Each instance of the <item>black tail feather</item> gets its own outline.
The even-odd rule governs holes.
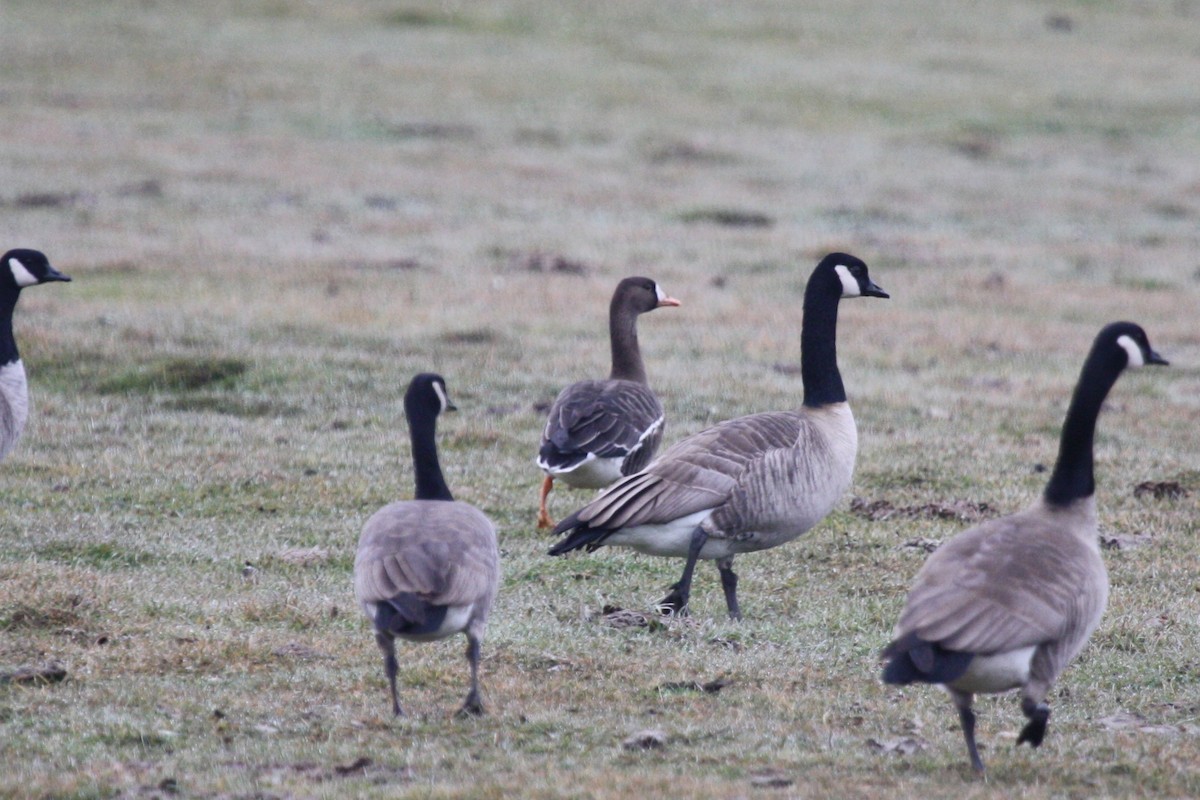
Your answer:
[[[564,539],[556,544],[548,551],[548,555],[557,556],[581,548],[585,548],[590,552],[600,547],[611,531],[602,529],[594,529],[583,527],[578,527]]]
[[[885,684],[905,685],[916,682],[939,684],[950,683],[963,675],[974,657],[973,653],[948,650],[937,644],[921,640],[915,633],[911,633],[891,643],[883,652],[883,657],[888,660],[883,672],[882,679]]]
[[[429,603],[414,593],[405,592],[378,604],[374,625],[379,632],[391,635],[419,635],[434,632],[443,624],[447,611],[447,606]]]

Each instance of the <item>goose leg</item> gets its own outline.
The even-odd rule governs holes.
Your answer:
[[[553,483],[553,476],[546,475],[541,486],[539,502],[539,510],[537,520],[537,527],[540,529],[552,528],[555,524],[549,514],[547,506],[548,496],[552,489]]]
[[[461,707],[455,715],[461,718],[472,716],[480,716],[485,713],[480,696],[478,682],[478,671],[480,659],[480,638],[468,630],[466,633],[468,644],[466,653],[470,668],[470,690]]]
[[[981,774],[986,770],[978,751],[975,736],[975,715],[972,709],[973,694],[949,690],[952,698],[958,711],[960,723],[967,746],[972,767],[974,771]]]
[[[687,613],[686,609],[688,604],[693,574],[700,552],[708,537],[704,530],[698,526],[693,532],[690,543],[684,571],[680,580],[671,587],[671,591],[656,605],[656,609],[665,614],[674,613],[681,616]]]
[[[730,617],[734,622],[742,619],[737,599],[736,593],[738,578],[732,569],[733,556],[718,560],[717,565]]]
[[[398,702],[396,680],[398,668],[395,652],[394,638],[387,634],[377,631],[376,640],[384,655],[385,673],[389,683],[394,716],[402,716],[403,712]]]
[[[1017,740],[1018,745],[1027,741],[1034,748],[1040,747],[1045,735],[1050,715],[1050,709],[1048,705],[1027,696],[1022,699],[1022,711],[1029,720],[1020,733]]]

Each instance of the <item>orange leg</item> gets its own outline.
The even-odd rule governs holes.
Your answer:
[[[553,483],[553,476],[547,475],[544,479],[541,486],[539,505],[539,511],[537,521],[537,527],[541,529],[553,528],[555,524],[548,512],[547,503],[548,496],[552,489]]]

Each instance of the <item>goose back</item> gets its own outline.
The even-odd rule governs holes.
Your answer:
[[[634,381],[609,379],[577,382],[560,392],[550,410],[543,434],[538,460],[539,467],[572,486],[579,488],[603,488],[622,476],[638,471],[647,465],[661,443],[664,415],[661,402],[646,384]]]
[[[839,404],[805,411],[766,412],[728,420],[677,443],[642,472],[626,478],[561,523],[556,533],[582,525],[581,535],[592,534],[584,546],[619,545],[658,555],[686,556],[686,544],[656,545],[646,527],[666,525],[702,512],[708,512],[700,523],[710,537],[699,556],[708,560],[773,547],[796,538],[825,516],[850,485],[857,445],[857,435],[849,406]],[[552,551],[554,555],[572,549],[569,538]]]
[[[470,607],[474,618],[485,621],[498,587],[499,559],[495,528],[489,519],[475,507],[459,501],[412,500],[393,503],[383,507],[369,518],[361,534],[354,568],[356,597],[369,617],[376,621],[379,604],[401,595],[412,594],[432,606]]]
[[[897,642],[913,636],[951,651],[987,656],[1033,647],[1032,659],[1045,659],[1044,669],[1057,676],[1082,648],[1101,619],[1108,597],[1108,578],[1098,547],[1094,498],[1067,509],[1054,509],[1039,502],[1024,512],[983,523],[954,537],[931,555],[917,575],[893,636]]]

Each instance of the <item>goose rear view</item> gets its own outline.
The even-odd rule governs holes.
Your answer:
[[[1099,552],[1093,462],[1094,432],[1101,405],[1123,370],[1149,364],[1168,364],[1151,347],[1144,330],[1133,323],[1118,322],[1101,329],[1084,364],[1063,425],[1057,462],[1042,496],[1025,511],[983,523],[961,533],[935,550],[918,573],[883,658],[887,660],[882,679],[888,684],[937,683],[948,691],[957,709],[971,765],[978,773],[985,770],[975,739],[974,695],[1021,688],[1021,709],[1028,720],[1016,741],[1038,747],[1044,739],[1050,714],[1046,698],[1055,680],[1086,644],[1103,615],[1108,593],[1107,573]]]
[[[403,400],[411,437],[416,490],[414,500],[394,502],[378,510],[367,520],[360,537],[354,568],[355,595],[374,627],[377,644],[382,649],[394,715],[402,715],[397,693],[396,638],[414,642],[435,641],[461,632],[467,637],[467,657],[470,669],[470,689],[458,714],[475,716],[484,712],[478,681],[480,653],[488,616],[499,585],[499,557],[495,526],[477,507],[454,499],[444,479],[438,460],[435,437],[436,419],[440,412],[454,410],[441,376],[425,372],[414,377]]]

